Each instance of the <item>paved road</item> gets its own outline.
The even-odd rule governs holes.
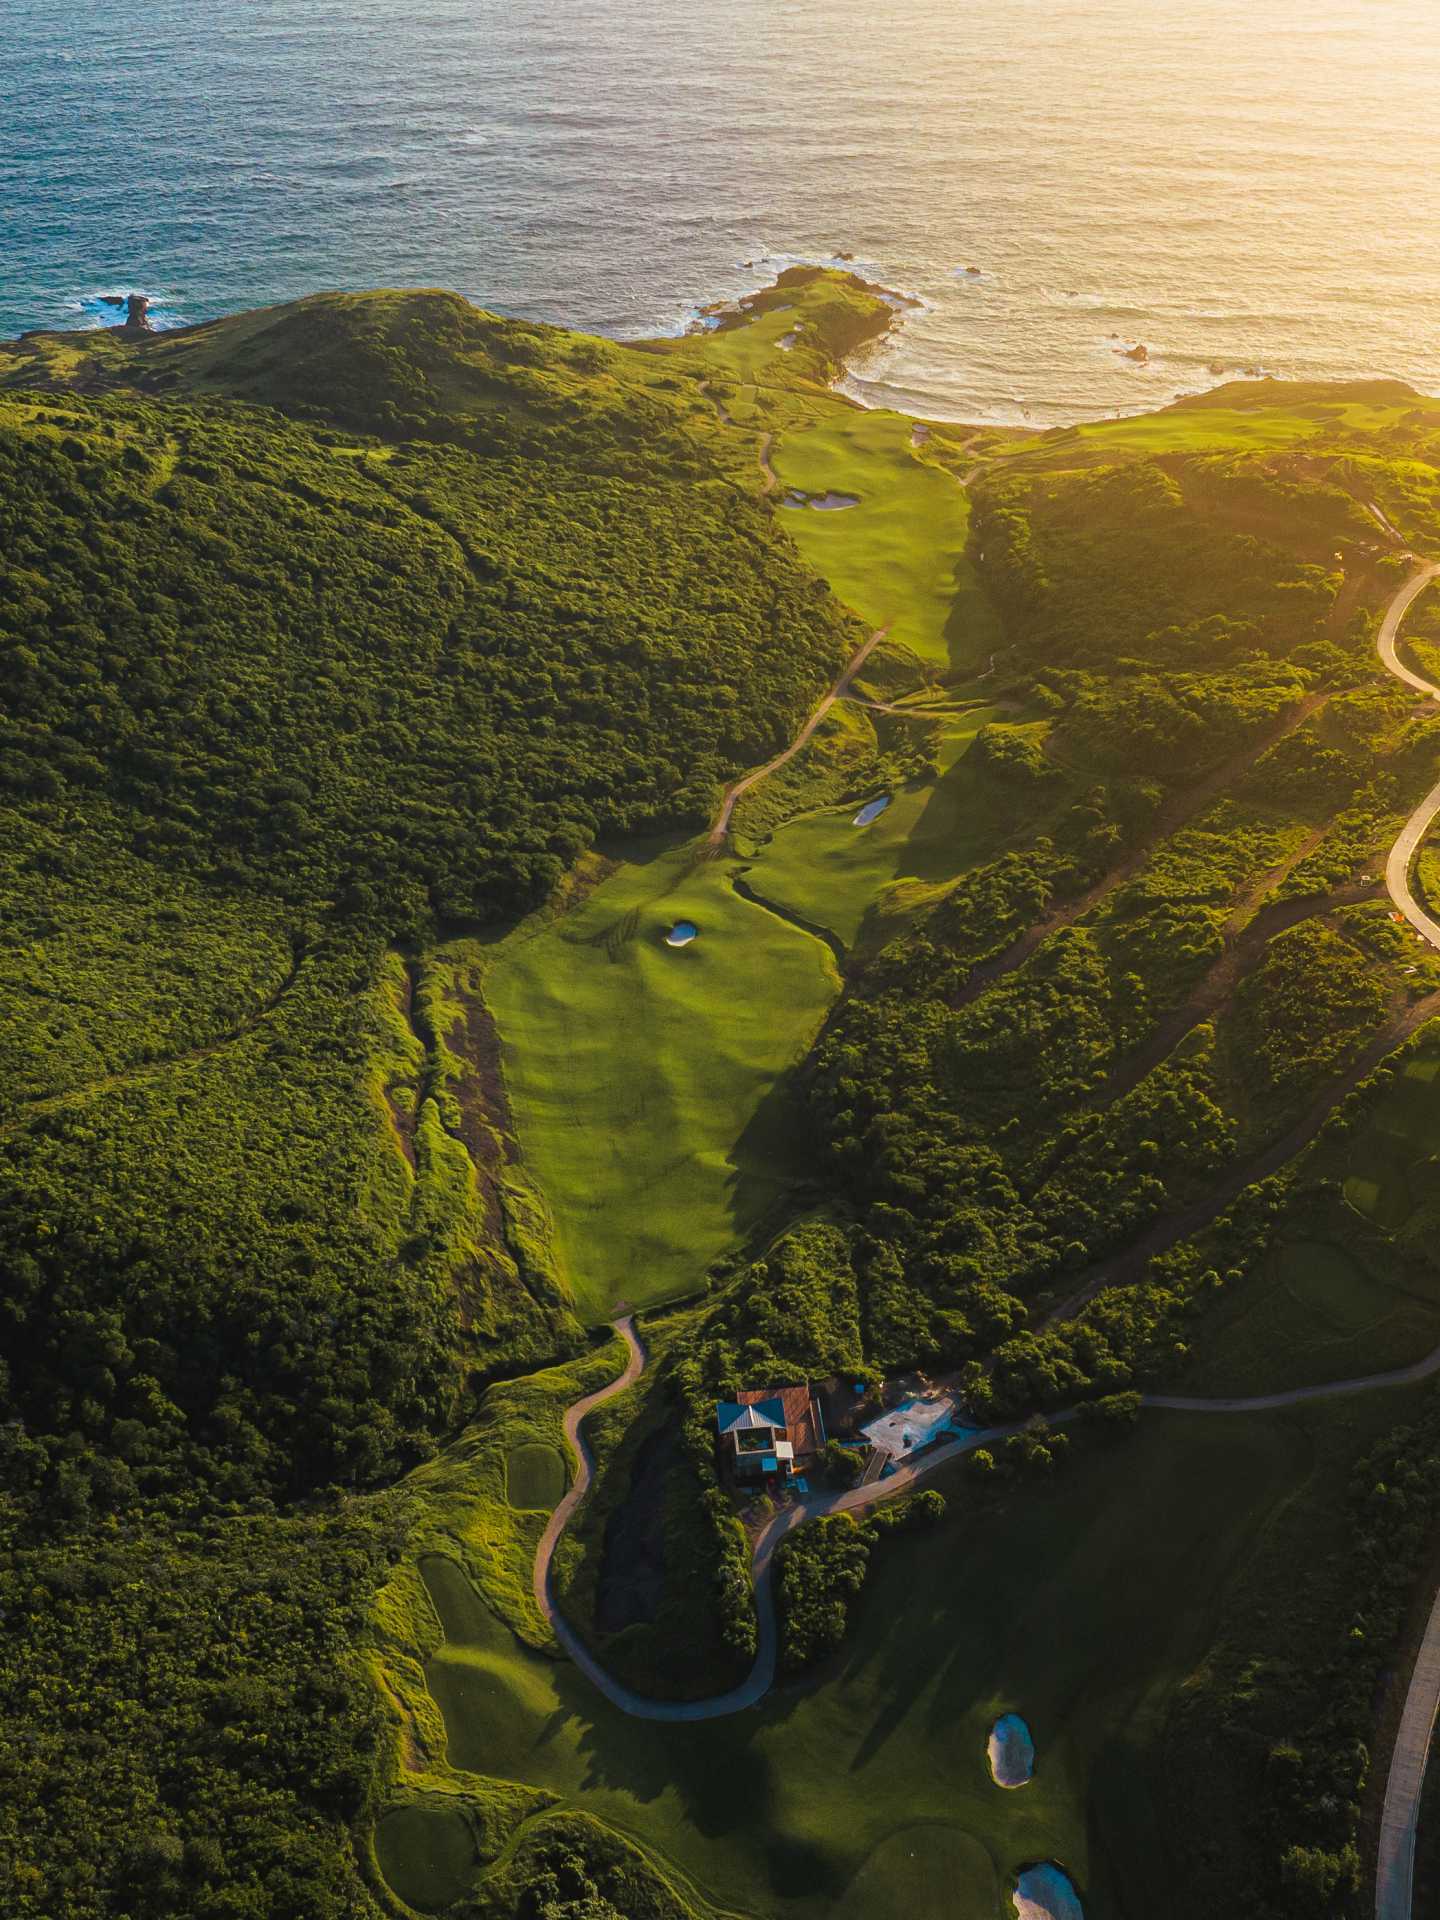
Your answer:
[[[613,1382],[573,1403],[564,1416],[564,1434],[576,1458],[577,1471],[570,1489],[554,1511],[537,1548],[533,1571],[533,1596],[565,1652],[605,1698],[630,1716],[654,1721],[684,1722],[723,1717],[755,1704],[773,1684],[776,1658],[775,1614],[770,1592],[770,1548],[762,1559],[757,1549],[755,1568],[759,1647],[752,1670],[741,1685],[727,1694],[692,1703],[651,1701],[610,1677],[562,1615],[554,1600],[551,1575],[555,1548],[570,1519],[587,1494],[593,1478],[593,1458],[580,1430],[589,1412],[632,1386],[644,1371],[647,1357],[629,1315],[615,1322],[615,1330],[627,1348],[626,1365]]]
[[[1396,646],[1400,625],[1411,606],[1431,580],[1440,575],[1440,564],[1427,564],[1418,568],[1392,600],[1380,628],[1377,641],[1380,658],[1389,672],[1406,684],[1429,697],[1440,699],[1440,691],[1434,684],[1407,668],[1398,658]]]
[[[1440,1597],[1437,1593],[1415,1663],[1390,1764],[1383,1807],[1377,1861],[1376,1920],[1409,1920],[1412,1913],[1414,1865],[1419,1809],[1440,1694]]]
[[[1411,888],[1410,874],[1419,849],[1440,810],[1440,784],[1436,785],[1412,814],[1388,856],[1385,879],[1390,897],[1409,923],[1431,944],[1440,948],[1440,925],[1416,899]],[[1405,684],[1440,701],[1440,689],[1405,666],[1397,656],[1397,639],[1401,621],[1417,597],[1440,572],[1440,565],[1429,565],[1418,570],[1391,603],[1378,637],[1378,651],[1385,667]]]
[[[1412,1920],[1414,1858],[1422,1789],[1440,1700],[1440,1597],[1437,1593],[1413,1669],[1386,1784],[1377,1857],[1376,1920]],[[1440,811],[1440,788],[1437,784],[1411,816],[1391,851],[1386,868],[1386,887],[1397,908],[1428,942],[1440,949],[1440,927],[1414,897],[1409,876],[1419,848]],[[1405,666],[1397,656],[1397,638],[1405,615],[1427,585],[1440,574],[1440,565],[1429,564],[1419,567],[1392,601],[1378,635],[1378,651],[1387,670],[1411,688],[1440,701],[1440,689]],[[1372,509],[1383,525],[1389,526],[1377,509]]]
[[[847,694],[851,684],[875,647],[890,632],[887,625],[875,631],[854,654],[836,683],[820,702],[789,746],[769,761],[732,784],[725,792],[720,809],[709,836],[710,845],[718,847],[724,841],[736,803],[743,794],[792,758],[809,742],[820,722],[836,702]]]

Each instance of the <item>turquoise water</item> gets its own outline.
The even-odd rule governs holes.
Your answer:
[[[927,303],[857,374],[857,393],[959,418],[1055,421],[1144,408],[1211,382],[1211,362],[1301,376],[1391,372],[1440,390],[1440,189],[1429,151],[1440,98],[1440,46],[1432,0],[805,0],[261,0],[227,8],[164,0],[7,0],[0,13],[0,332],[108,318],[96,296],[133,287],[160,297],[162,318],[192,320],[329,286],[442,283],[490,306],[628,336],[683,327],[696,305],[741,291],[789,261],[846,252]],[[1115,351],[1138,340],[1152,356],[1138,367]]]

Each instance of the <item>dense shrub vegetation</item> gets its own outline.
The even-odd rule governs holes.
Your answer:
[[[934,1525],[945,1515],[945,1501],[940,1492],[931,1490],[878,1507],[861,1522],[844,1512],[816,1521],[787,1536],[775,1551],[781,1662],[793,1672],[822,1660],[837,1651],[846,1635],[851,1605],[863,1588],[872,1550],[888,1532]]]
[[[1078,1317],[1032,1331],[1031,1312],[1063,1301],[1146,1229],[1261,1152],[1429,979],[1375,908],[1324,896],[1355,882],[1393,815],[1421,791],[1431,763],[1393,690],[1373,683],[1367,617],[1338,598],[1341,575],[1319,563],[1344,546],[1355,570],[1377,566],[1360,506],[1337,484],[1298,491],[1280,467],[1248,457],[1211,456],[1066,472],[1037,468],[983,485],[978,502],[987,577],[1008,611],[1018,656],[1035,661],[1049,725],[991,724],[968,762],[1010,798],[1018,845],[963,875],[925,915],[864,968],[832,1018],[805,1075],[810,1113],[837,1187],[859,1211],[853,1246],[864,1362],[881,1367],[967,1366],[975,1411],[997,1417],[1123,1389],[1172,1365],[1184,1348],[1185,1297],[1157,1279],[1107,1291]],[[1287,896],[1304,898],[1311,914],[1272,940],[1242,935],[1258,907],[1277,912]],[[1029,949],[1005,954],[1029,926]]]
[[[1182,1754],[1204,1751],[1225,1777],[1212,1812],[1233,1823],[1234,1845],[1260,1867],[1235,1911],[1308,1920],[1373,1911],[1373,1895],[1363,1885],[1359,1845],[1362,1796],[1385,1757],[1369,1751],[1376,1697],[1400,1641],[1418,1572],[1433,1552],[1433,1527],[1440,1496],[1440,1404],[1432,1390],[1412,1418],[1369,1445],[1333,1488],[1317,1476],[1293,1520],[1289,1515],[1268,1543],[1199,1684],[1175,1704],[1173,1733]],[[1334,1515],[1322,1525],[1309,1502],[1324,1502]],[[1298,1580],[1294,1555],[1303,1540],[1307,1562]]]
[[[310,1503],[380,1486],[432,1452],[466,1407],[470,1381],[560,1358],[578,1343],[566,1305],[487,1201],[424,966],[407,987],[388,948],[423,943],[448,924],[490,925],[536,904],[598,836],[698,824],[729,774],[778,746],[853,644],[851,625],[756,503],[689,434],[686,395],[662,366],[575,337],[485,318],[447,295],[317,301],[200,330],[132,356],[102,338],[87,347],[86,392],[30,391],[64,356],[0,354],[0,845],[6,1001],[0,1020],[0,1581],[5,1584],[6,1912],[72,1920],[118,1912],[320,1916],[364,1910],[346,1835],[366,1806],[380,1726],[374,1698],[343,1660],[384,1563],[378,1522],[316,1516]]]
[[[152,408],[93,402],[65,426],[0,412],[0,681],[0,787],[56,823],[109,806],[124,839],[165,864],[372,921],[393,937],[416,937],[438,920],[486,920],[536,902],[594,836],[702,819],[723,773],[775,746],[842,656],[842,635],[819,586],[799,572],[757,508],[706,470],[670,475],[650,448],[620,477],[584,465],[588,441],[536,461],[420,444],[352,453],[305,428],[229,407]]]
[[[402,1537],[396,1516],[335,1511],[282,1516],[262,1503],[247,1514],[214,1512],[177,1529],[172,1516],[157,1510],[96,1533],[70,1522],[45,1545],[24,1546],[25,1510],[12,1496],[4,1501],[0,1556],[0,1711],[7,1733],[0,1751],[0,1907],[18,1920],[71,1920],[72,1916],[185,1913],[197,1920],[340,1920],[357,1912],[355,1864],[344,1830],[366,1802],[384,1724],[372,1685],[352,1661],[372,1589]]]

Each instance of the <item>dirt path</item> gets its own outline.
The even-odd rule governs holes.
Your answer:
[[[1053,906],[999,954],[973,968],[965,984],[951,1004],[956,1009],[971,1003],[997,980],[1019,969],[1051,935],[1073,924],[1125,884],[1146,863],[1158,845],[1200,814],[1257,760],[1321,709],[1330,697],[1326,692],[1308,695],[1257,740],[1163,804],[1136,847],[1075,899]]]
[[[1045,1318],[1047,1326],[1071,1317],[1103,1288],[1140,1279],[1152,1258],[1200,1230],[1250,1185],[1271,1175],[1309,1144],[1337,1102],[1427,1020],[1440,1014],[1440,996],[1431,995],[1394,1016],[1349,1066],[1326,1083],[1294,1126],[1260,1155],[1234,1171],[1201,1200],[1179,1212],[1167,1214],[1121,1254],[1099,1266],[1074,1294]],[[1255,950],[1270,935],[1323,906],[1320,902],[1282,904],[1262,911],[1234,941],[1184,1007],[1167,1017],[1140,1055],[1126,1065],[1105,1090],[1107,1104],[1132,1089],[1183,1036],[1183,1032],[1218,1006],[1228,979],[1256,957]],[[1440,789],[1438,785],[1410,818],[1389,855],[1386,886],[1395,903],[1427,941],[1440,950],[1440,927],[1412,897],[1408,876],[1415,851],[1440,809]],[[1440,701],[1440,691],[1402,668],[1394,654],[1400,622],[1425,586],[1440,574],[1440,565],[1425,565],[1394,594],[1377,638],[1381,660],[1396,675]],[[1039,943],[1027,934],[993,965],[1003,972],[1026,956]],[[1330,898],[1337,906],[1368,891],[1343,889]],[[974,995],[968,984],[960,1003]],[[1041,925],[1053,932],[1054,916]],[[1114,876],[1100,884],[1108,891]]]
[[[23,1130],[32,1120],[106,1092],[143,1084],[214,1057],[238,1043],[267,1021],[278,1009],[296,985],[308,954],[296,947],[288,973],[263,1003],[234,1028],[211,1042],[167,1056],[135,1063],[73,1088],[21,1102],[0,1124],[0,1138]]]
[[[1440,1015],[1440,992],[1429,995],[1393,1019],[1343,1071],[1332,1077],[1314,1097],[1301,1117],[1288,1131],[1258,1155],[1235,1167],[1200,1199],[1179,1210],[1166,1213],[1124,1251],[1102,1264],[1043,1324],[1047,1326],[1072,1318],[1105,1288],[1134,1284],[1144,1277],[1152,1259],[1200,1232],[1250,1187],[1278,1172],[1311,1143],[1340,1101],[1422,1025]]]
[[[1435,785],[1408,820],[1388,857],[1385,876],[1387,891],[1404,918],[1432,945],[1440,948],[1440,926],[1416,899],[1410,885],[1410,873],[1418,852],[1440,810],[1440,784]],[[1392,602],[1378,635],[1378,651],[1385,667],[1405,684],[1439,701],[1440,689],[1403,665],[1397,654],[1398,631],[1405,614],[1430,582],[1440,576],[1440,565],[1429,564],[1415,573]]]
[[[776,492],[780,485],[779,478],[773,466],[771,458],[774,440],[774,433],[766,432],[760,439],[757,452],[758,462],[762,476],[762,491],[767,495]]]
[[[1211,1018],[1226,1003],[1243,977],[1257,964],[1271,938],[1310,919],[1320,919],[1337,909],[1376,898],[1380,890],[1377,883],[1360,882],[1319,895],[1311,895],[1275,902],[1262,908],[1227,937],[1221,955],[1179,1006],[1162,1016],[1148,1040],[1116,1066],[1095,1099],[1094,1106],[1108,1109],[1133,1090],[1168,1057],[1194,1027]]]
[[[718,815],[709,835],[709,845],[719,847],[726,837],[735,806],[742,795],[790,760],[808,744],[822,720],[838,700],[844,697],[854,679],[875,647],[890,632],[888,625],[875,631],[855,653],[830,691],[824,696],[790,745],[768,762],[744,776],[726,789]]]

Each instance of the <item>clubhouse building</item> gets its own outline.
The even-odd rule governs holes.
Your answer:
[[[813,1464],[824,1444],[824,1426],[819,1407],[809,1385],[743,1391],[735,1402],[718,1402],[716,1411],[718,1442],[723,1467],[737,1485],[751,1488],[771,1482],[784,1483]]]

